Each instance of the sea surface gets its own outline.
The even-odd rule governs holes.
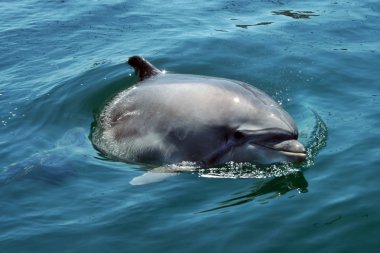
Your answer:
[[[8,253],[25,252],[210,252],[380,252],[380,1],[324,0],[319,1],[293,0],[230,1],[224,0],[163,1],[153,0],[106,1],[88,0],[15,1],[1,0],[0,8],[0,252]],[[119,92],[135,84],[137,80],[126,61],[131,55],[141,55],[166,72],[215,76],[243,81],[262,89],[280,103],[293,116],[299,127],[301,141],[308,147],[308,160],[301,164],[278,164],[265,166],[230,164],[206,170],[184,172],[159,182],[143,185],[131,185],[130,181],[153,169],[146,165],[123,163],[109,160],[95,150],[90,140],[91,126],[104,105]]]

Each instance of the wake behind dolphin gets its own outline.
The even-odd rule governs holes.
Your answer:
[[[262,91],[248,84],[233,80],[212,77],[193,75],[169,74],[163,73],[147,61],[139,56],[133,56],[127,61],[135,70],[140,80],[138,84],[120,93],[104,107],[96,121],[92,130],[92,141],[95,147],[110,159],[156,165],[175,164],[185,161],[199,163],[203,167],[213,166],[230,162],[273,163],[285,161],[294,162],[302,162],[306,157],[305,147],[298,140],[298,130],[291,116],[276,102]]]

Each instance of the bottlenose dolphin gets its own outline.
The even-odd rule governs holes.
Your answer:
[[[124,161],[156,165],[175,164],[185,161],[196,162],[205,167],[222,164],[230,161],[260,163],[266,164],[284,161],[299,162],[305,160],[306,154],[304,146],[298,140],[298,129],[290,115],[276,102],[262,91],[248,84],[238,81],[213,77],[195,75],[173,74],[164,73],[140,56],[129,57],[128,64],[133,67],[140,80],[138,84],[121,92],[104,107],[97,119],[92,130],[92,141],[95,147],[109,158]]]

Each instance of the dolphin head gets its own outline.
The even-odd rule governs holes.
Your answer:
[[[248,161],[252,161],[265,164],[284,161],[295,162],[302,162],[306,157],[305,148],[297,139],[298,134],[294,132],[290,132],[280,128],[267,128],[260,130],[237,130],[229,134],[223,147],[223,148],[214,153],[209,157],[207,162],[210,164],[214,163],[219,160],[217,163],[231,161],[243,162]]]
[[[243,128],[230,128],[224,131],[224,142],[203,161],[206,165],[219,164],[230,161],[241,162],[252,162],[266,164],[285,161],[290,162],[302,162],[306,157],[306,151],[304,145],[298,141],[298,133],[297,128],[290,129],[278,127],[263,127],[259,129],[256,124],[252,129],[246,126]]]
[[[231,96],[232,101],[231,105],[232,109],[229,116],[230,120],[224,122],[229,122],[222,131],[224,136],[224,141],[220,143],[218,148],[208,155],[204,162],[206,164],[221,164],[229,161],[242,162],[254,162],[264,164],[286,161],[291,162],[300,162],[306,159],[306,151],[304,145],[298,141],[298,129],[292,117],[276,102],[262,91],[252,86],[240,82],[240,87],[244,92],[234,91],[235,95]]]

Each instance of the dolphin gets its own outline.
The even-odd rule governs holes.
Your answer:
[[[291,162],[302,162],[306,157],[305,146],[298,141],[298,129],[293,119],[279,104],[261,90],[243,82],[215,77],[181,74],[169,74],[157,68],[140,56],[133,56],[128,59],[128,64],[133,67],[139,79],[137,84],[119,93],[102,109],[93,126],[91,137],[94,147],[107,157],[115,160],[147,164],[157,166],[180,163],[185,161],[198,163],[202,167],[220,165],[230,161],[266,164],[286,161]]]

